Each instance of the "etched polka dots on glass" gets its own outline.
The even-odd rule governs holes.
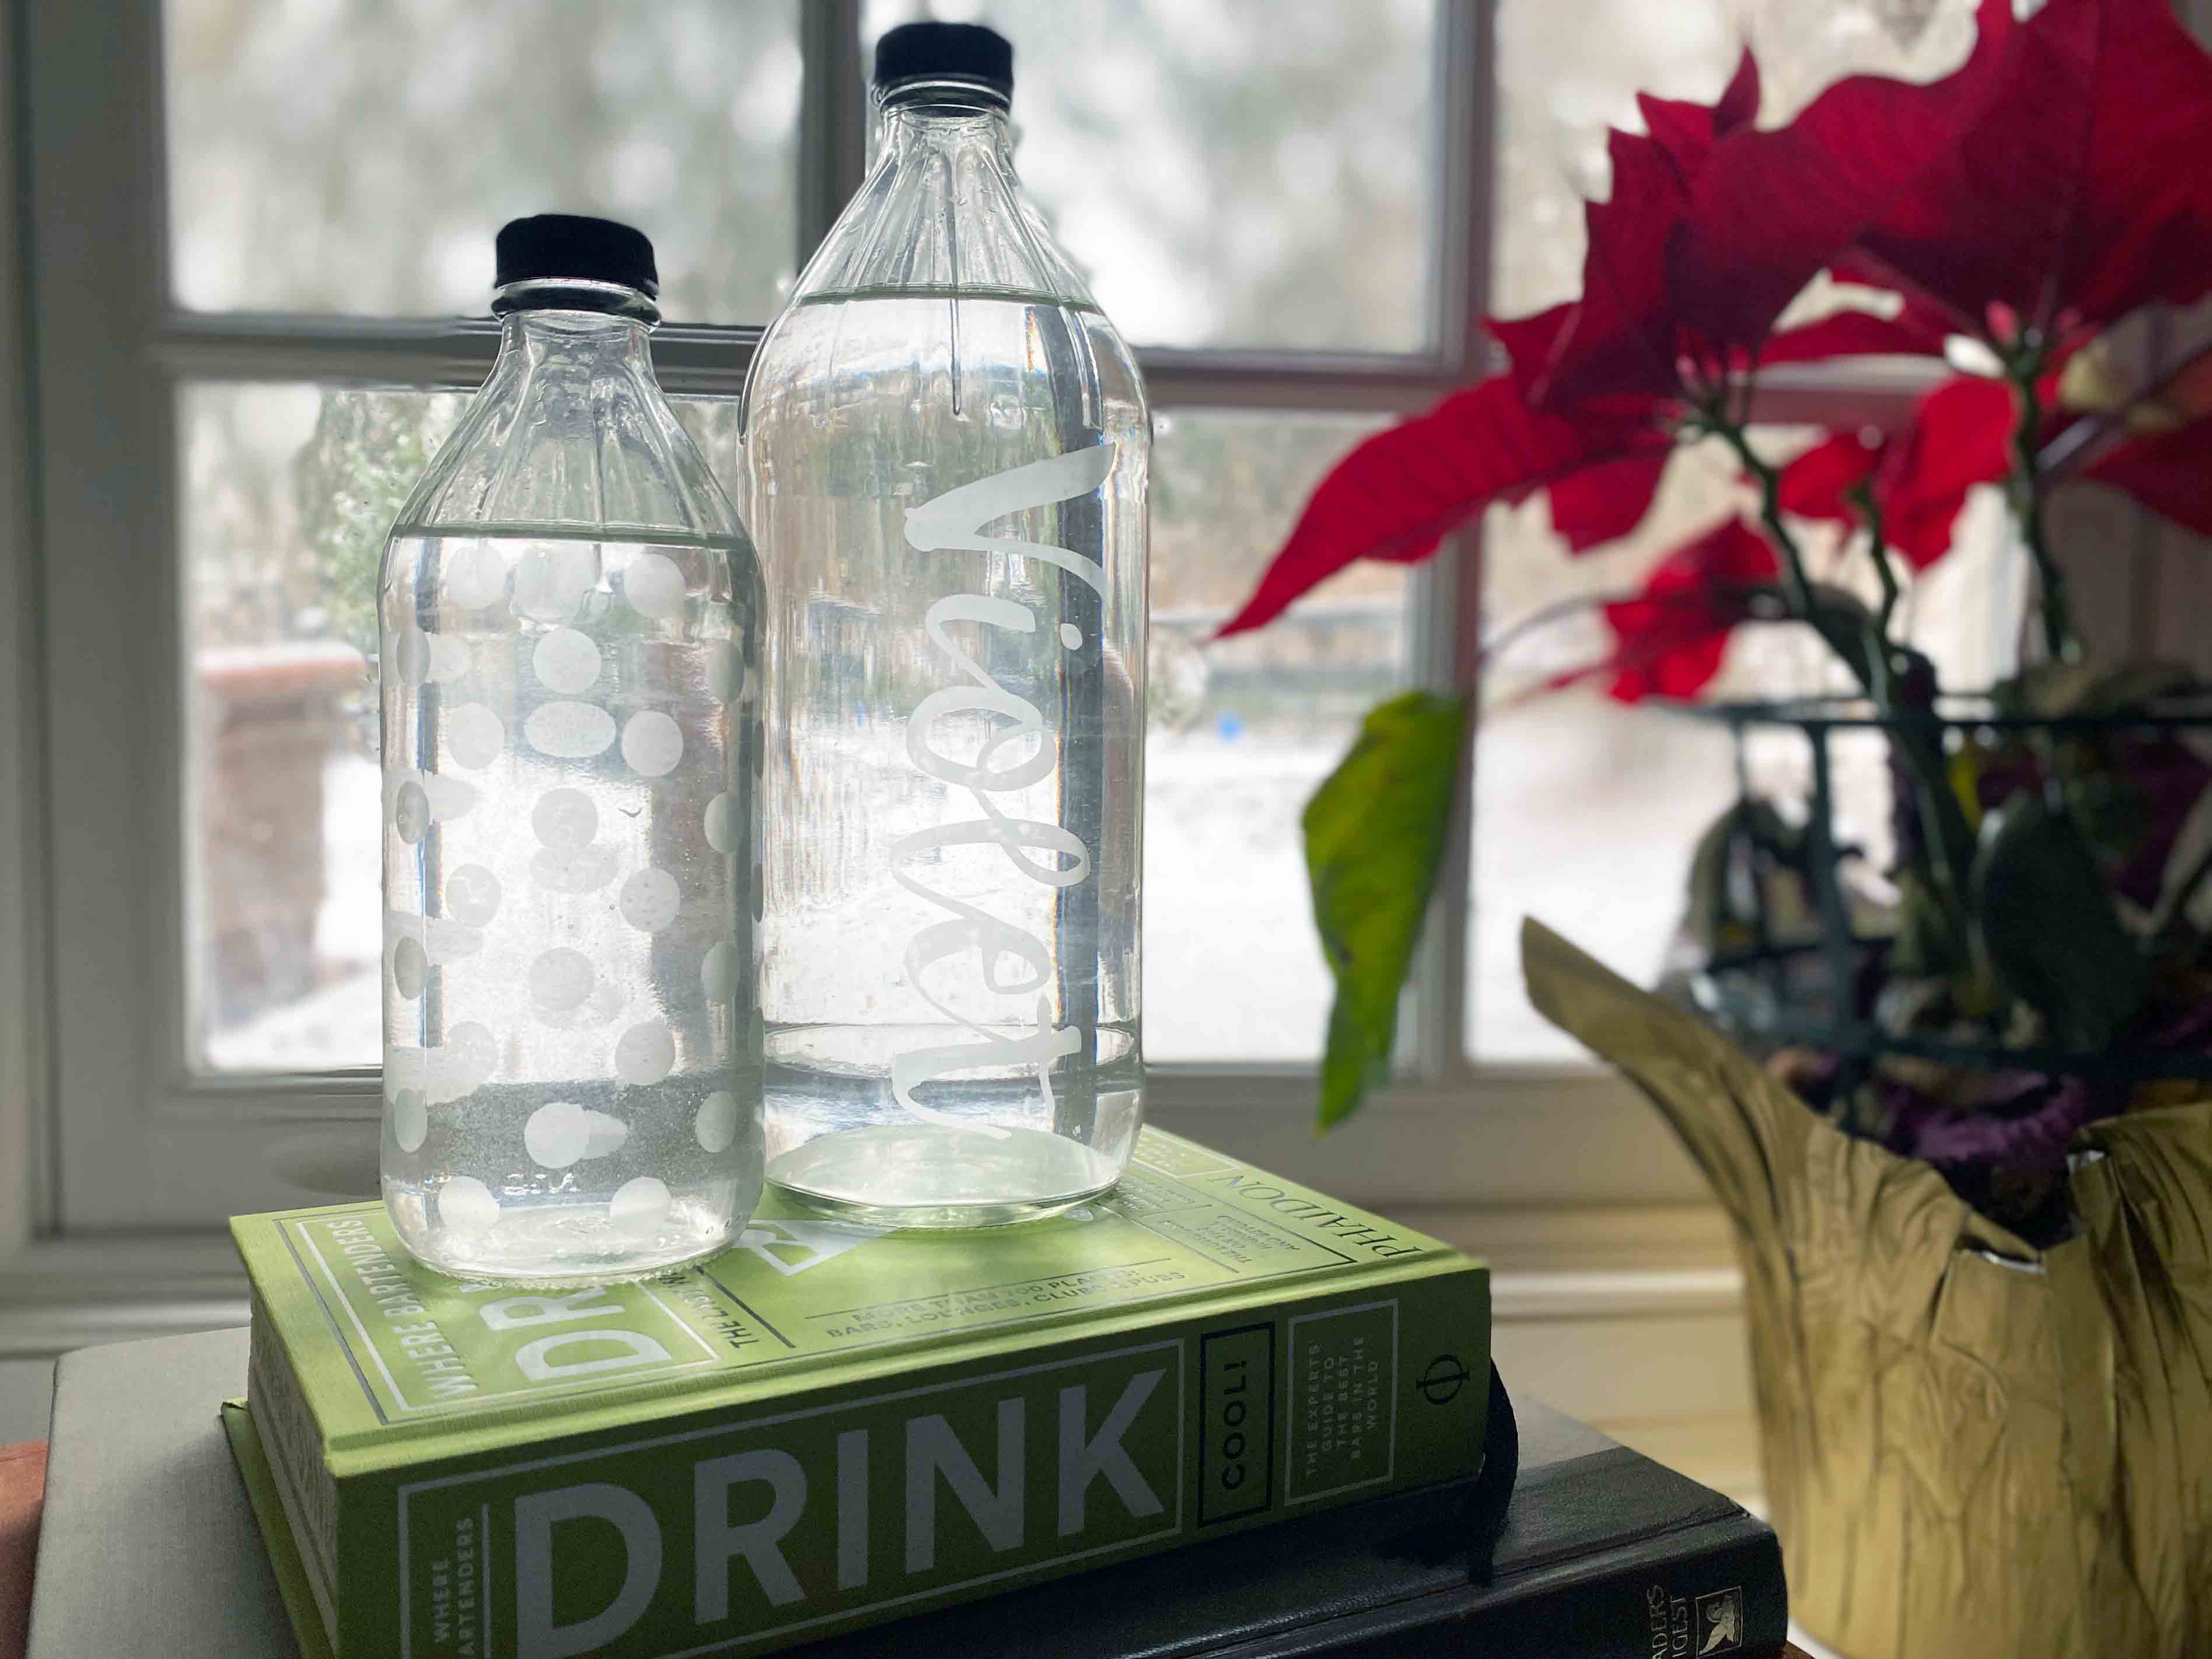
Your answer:
[[[394,527],[380,578],[386,915],[384,1191],[402,1238],[430,1265],[471,1278],[548,1285],[641,1276],[718,1249],[742,1226],[760,1192],[763,1158],[753,879],[759,714],[752,689],[762,602],[751,547],[651,380],[640,322],[593,313],[520,311],[509,315],[500,366]],[[566,433],[560,461],[538,452]]]

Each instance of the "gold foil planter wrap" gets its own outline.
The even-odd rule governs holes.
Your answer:
[[[2081,1235],[2041,1253],[1972,1212],[1931,1167],[1841,1133],[1696,1016],[1634,988],[1533,921],[1522,932],[1523,969],[1535,1006],[1627,1075],[1667,1117],[1734,1221],[1745,1274],[1768,1498],[1785,1551],[1793,1616],[1849,1659],[2212,1659],[2212,1101],[2139,1111],[2090,1126],[2075,1141],[2071,1181]]]

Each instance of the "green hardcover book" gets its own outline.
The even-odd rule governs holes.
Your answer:
[[[771,1202],[732,1250],[696,1267],[635,1284],[538,1293],[441,1277],[411,1261],[375,1203],[238,1218],[232,1229],[254,1288],[250,1406],[329,1643],[340,1659],[515,1659],[758,1652],[1342,1503],[1474,1474],[1483,1439],[1489,1323],[1487,1270],[1443,1244],[1151,1128],[1115,1193],[1060,1218],[987,1232],[884,1231],[812,1218]]]

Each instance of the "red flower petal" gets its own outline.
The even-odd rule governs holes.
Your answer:
[[[1565,539],[1571,551],[1579,553],[1626,535],[1640,523],[1650,507],[1670,456],[1664,450],[1601,462],[1555,480],[1547,490],[1553,530]]]
[[[1570,301],[1525,318],[1511,319],[1486,319],[1485,326],[1506,350],[1514,380],[1525,395],[1547,374],[1562,336],[1572,319],[1577,303]]]
[[[2203,160],[2212,149],[2212,58],[2177,20],[2170,0],[2052,0],[2025,24],[2010,25],[2010,0],[1984,0],[1978,61],[1996,33],[2009,36],[1993,92],[1964,137],[1888,209],[1864,240],[1869,253],[1972,319],[2012,314],[2045,324],[2069,312],[2099,325],[2156,298],[2187,304],[2212,289],[2212,173]],[[1865,145],[1864,135],[1837,134],[1839,149]]]
[[[1534,412],[1523,402],[1511,375],[1500,375],[1449,396],[1431,411],[1369,438],[1347,454],[1319,484],[1251,597],[1220,633],[1224,637],[1263,625],[1319,582],[1362,557],[1413,563],[1432,554],[1443,535],[1492,501],[1515,498],[1589,465],[1634,453],[1666,451],[1668,436],[1647,421],[1576,422]]]
[[[1950,550],[1954,524],[1972,485],[2002,480],[2010,470],[2010,443],[2017,413],[2013,389],[2003,381],[1977,376],[1959,376],[1942,383],[1920,401],[1908,431],[1890,446],[1876,474],[1875,494],[1882,510],[1884,533],[1890,547],[1917,568],[1925,568]]]
[[[1689,181],[1666,146],[1653,138],[1614,131],[1607,141],[1613,174],[1610,198],[1585,205],[1587,242],[1581,300],[1575,305],[1534,401],[1547,410],[1565,411],[1595,398],[1620,395],[1673,397],[1679,390],[1680,327],[1666,279],[1666,250],[1689,203]]]
[[[1918,179],[1948,154],[1993,96],[2013,25],[2010,0],[1982,0],[1980,36],[1965,67],[1940,81],[1920,86],[1871,76],[1850,76],[1831,86],[1785,128],[1769,131],[1743,130],[1717,143],[1669,250],[1668,288],[1679,299],[1684,325],[1709,338],[1751,345],[1812,277],[1901,200],[1918,201]]]
[[[2085,476],[2121,489],[2155,511],[2199,534],[2212,535],[2212,416],[2204,416],[2170,431],[2131,438],[2117,446],[2087,468]]]
[[[1762,93],[1756,61],[1747,48],[1720,101],[1712,106],[1638,94],[1638,104],[1649,136],[1668,153],[1686,179],[1694,178],[1706,164],[1717,140],[1755,120]]]
[[[1850,499],[1850,492],[1872,477],[1882,453],[1880,442],[1869,444],[1860,433],[1838,433],[1796,457],[1781,470],[1779,502],[1784,511],[1802,517],[1856,523],[1862,515]]]
[[[1777,580],[1778,568],[1774,551],[1765,538],[1739,518],[1723,521],[1670,555],[1655,568],[1638,598],[1604,607],[1606,617],[1620,644],[1610,658],[1588,672],[1609,672],[1608,695],[1626,702],[1655,696],[1686,699],[1703,689],[1720,670],[1729,635],[1752,615],[1752,596]]]

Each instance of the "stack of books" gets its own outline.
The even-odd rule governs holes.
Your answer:
[[[993,1235],[885,1232],[768,1210],[730,1252],[696,1267],[636,1284],[540,1293],[441,1278],[412,1262],[374,1204],[243,1218],[234,1227],[255,1292],[249,1351],[234,1333],[82,1352],[63,1361],[30,1653],[400,1655],[405,1659],[741,1654],[1033,1656],[1412,1654],[1702,1656],[1778,1652],[1785,1625],[1778,1551],[1768,1529],[1724,1498],[1523,1401],[1518,1472],[1501,1535],[1478,1518],[1512,1472],[1510,1422],[1491,1418],[1487,1271],[1446,1246],[1153,1129],[1118,1189],[1068,1216]]]

